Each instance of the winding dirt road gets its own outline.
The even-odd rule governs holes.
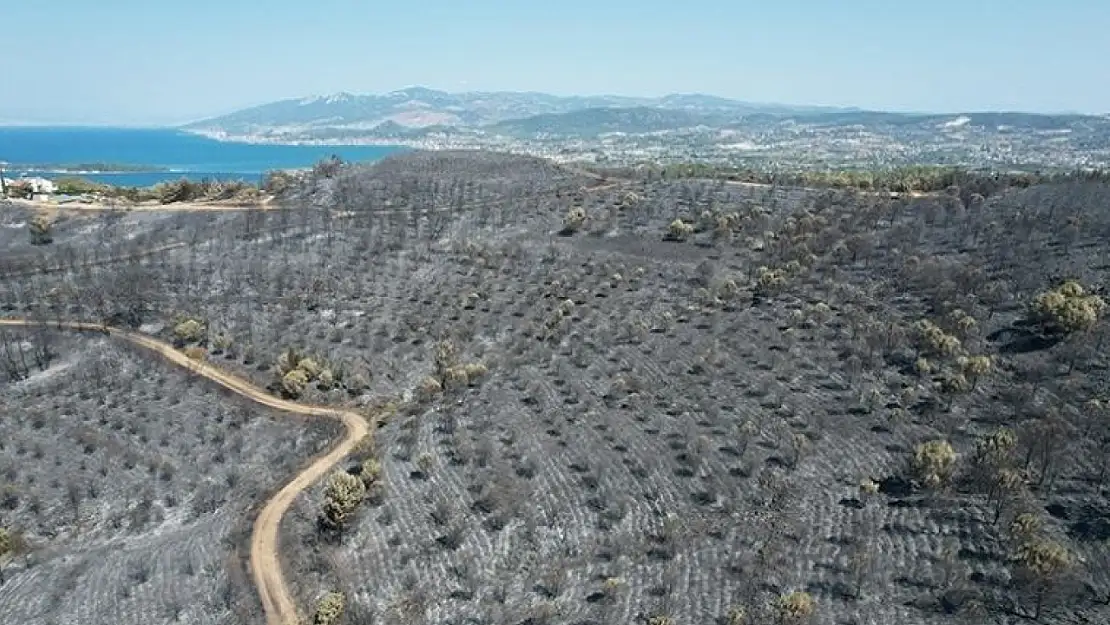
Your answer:
[[[49,322],[18,319],[0,319],[0,326],[42,327],[105,333],[153,351],[167,360],[228,389],[259,404],[289,413],[340,420],[346,428],[345,436],[330,450],[314,459],[309,465],[266,502],[254,523],[250,546],[250,566],[259,594],[268,625],[298,625],[300,621],[295,604],[283,577],[279,555],[279,525],[284,514],[299,495],[347,456],[371,429],[370,423],[358,413],[331,408],[297,403],[277,398],[247,381],[205,362],[192,360],[171,345],[137,332],[98,324],[74,322]]]
[[[165,204],[157,202],[134,203],[94,201],[82,201],[60,202],[37,200],[13,199],[7,200],[14,205],[34,210],[46,212],[82,211],[89,212],[214,212],[241,211],[265,211],[290,210],[274,203],[272,197],[267,197],[255,202],[212,201],[176,202]]]

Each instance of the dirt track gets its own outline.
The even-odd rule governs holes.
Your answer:
[[[166,204],[154,203],[133,204],[121,202],[114,203],[96,202],[81,202],[77,201],[63,203],[23,200],[9,200],[14,204],[31,209],[48,212],[73,211],[108,212],[116,211],[123,212],[210,212],[283,210],[282,206],[272,203],[272,198],[267,198],[259,202],[251,203],[212,202],[178,202]]]
[[[104,332],[155,352],[167,360],[255,402],[285,412],[340,420],[346,428],[345,436],[329,451],[319,456],[267,501],[255,521],[250,544],[250,562],[252,574],[258,590],[268,625],[298,625],[300,621],[296,607],[284,579],[280,565],[278,532],[281,519],[298,495],[340,462],[370,430],[370,423],[357,413],[324,407],[301,404],[276,398],[248,382],[205,362],[192,360],[171,345],[137,332],[97,324],[74,322],[46,322],[17,319],[0,319],[0,326],[39,326],[90,332]]]

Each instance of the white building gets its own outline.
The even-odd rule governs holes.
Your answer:
[[[57,188],[54,182],[48,179],[40,177],[21,177],[12,179],[6,179],[7,185],[28,188],[30,189],[32,195],[47,195],[55,193]]]
[[[52,194],[56,192],[57,188],[54,182],[48,179],[37,177],[30,178],[23,178],[22,180],[28,181],[34,194]]]
[[[5,191],[15,191],[16,197],[22,197],[34,200],[37,199],[42,199],[57,192],[57,187],[54,182],[46,178],[22,176],[17,178],[9,178],[5,175],[4,182]]]

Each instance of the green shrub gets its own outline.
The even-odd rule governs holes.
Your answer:
[[[74,176],[66,176],[57,178],[53,181],[55,186],[56,193],[63,195],[80,195],[104,193],[109,190],[109,186],[91,181],[87,179]]]
[[[774,604],[781,623],[801,623],[811,618],[816,610],[815,601],[809,593],[798,591],[780,596]]]
[[[569,235],[579,231],[586,222],[587,216],[585,210],[579,207],[575,207],[568,211],[563,220],[563,228],[560,233],[564,235]]]
[[[949,357],[957,354],[962,350],[962,345],[958,338],[948,334],[941,328],[931,321],[923,318],[915,324],[915,330],[918,336],[918,340],[924,350],[938,356]]]
[[[914,450],[913,463],[913,469],[916,477],[929,487],[934,488],[941,486],[949,480],[954,472],[957,457],[955,451],[947,441],[941,440],[933,440],[918,445]]]
[[[976,386],[980,378],[990,372],[993,366],[993,362],[990,356],[982,355],[962,357],[957,359],[957,364],[962,370],[964,376],[970,379],[972,389]]]
[[[1015,566],[1014,579],[1021,589],[1020,599],[1032,602],[1032,619],[1038,620],[1047,601],[1054,596],[1061,596],[1054,593],[1072,573],[1076,563],[1075,557],[1062,545],[1049,538],[1039,537],[1032,537],[1021,543],[1016,549],[1012,559]]]
[[[286,397],[293,399],[299,398],[303,393],[309,382],[309,378],[306,372],[300,369],[295,369],[286,373],[281,379],[281,390]]]
[[[742,606],[731,606],[724,620],[725,625],[746,625],[748,622],[746,609]]]
[[[1066,548],[1053,540],[1044,538],[1034,538],[1019,545],[1012,559],[1024,570],[1039,578],[1046,579],[1056,577],[1067,571],[1073,564],[1074,558]]]
[[[1082,285],[1076,281],[1070,279],[1054,289],[1043,292],[1036,296],[1031,307],[1032,317],[1048,330],[1067,334],[1088,330],[1094,326],[1107,307],[1103,299],[1095,294],[1088,294]]]
[[[342,592],[333,591],[328,593],[317,602],[313,620],[313,625],[337,625],[342,617],[345,607],[345,596]]]
[[[284,194],[292,188],[296,180],[293,174],[279,170],[266,172],[263,177],[260,185],[262,190],[267,193],[277,196]]]
[[[447,372],[456,365],[458,356],[456,346],[450,341],[445,340],[437,343],[434,356],[434,366],[435,376],[443,387],[447,386]]]
[[[779,292],[785,287],[787,279],[787,274],[780,270],[773,270],[766,267],[759,267],[757,271],[756,292],[761,295],[766,296]]]
[[[417,393],[419,401],[429,401],[443,392],[443,387],[440,381],[430,376],[423,379],[417,388]]]
[[[1038,534],[1042,528],[1043,524],[1041,520],[1037,515],[1030,513],[1024,513],[1019,515],[1011,522],[1009,530],[1011,537],[1022,542],[1024,544]]]
[[[376,458],[368,458],[360,464],[360,478],[367,489],[379,483],[382,475],[382,465]]]
[[[202,321],[192,318],[184,318],[174,326],[173,333],[175,340],[181,343],[199,342],[205,338],[206,330],[204,323]]]
[[[322,514],[325,521],[333,528],[342,528],[350,516],[362,502],[366,494],[366,487],[362,480],[342,470],[336,470],[330,476],[326,485],[324,502],[322,508]]]
[[[154,192],[160,203],[167,204],[193,201],[202,195],[203,188],[200,184],[192,182],[185,178],[179,180],[161,183],[154,187]]]
[[[343,387],[344,370],[334,368],[323,361],[303,354],[293,348],[289,348],[278,357],[273,370],[277,378],[277,384],[284,396],[293,399],[299,398],[311,383],[316,383],[318,389],[325,392],[333,389]]]
[[[675,219],[669,224],[667,232],[666,239],[676,241],[684,241],[694,234],[695,229],[693,225],[685,222],[681,219]]]
[[[52,235],[53,223],[47,216],[40,214],[34,216],[28,223],[28,229],[32,245],[44,245],[52,243]]]

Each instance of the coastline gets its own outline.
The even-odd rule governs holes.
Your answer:
[[[44,166],[31,164],[18,164],[6,166],[5,171],[11,173],[19,172],[35,176],[52,176],[65,177],[72,176],[76,177],[94,175],[159,174],[186,173],[182,171],[169,168],[154,167],[148,168],[114,168],[82,169]]]
[[[560,163],[593,163],[597,161],[597,155],[590,151],[572,152],[538,143],[496,135],[431,135],[420,139],[382,138],[369,137],[344,139],[298,139],[259,134],[236,134],[213,130],[179,128],[180,132],[223,143],[272,146],[323,147],[376,147],[434,151],[459,150],[490,150],[548,159]]]
[[[180,132],[223,143],[232,143],[254,145],[291,146],[332,147],[390,147],[424,149],[429,141],[408,139],[392,138],[320,139],[290,139],[257,134],[235,134],[219,131],[196,129],[176,129]]]
[[[258,137],[239,136],[233,137],[216,133],[195,132],[179,127],[150,128],[78,127],[52,127],[8,127],[0,129],[0,158],[6,179],[46,180],[79,179],[91,184],[123,188],[147,188],[163,183],[175,183],[181,180],[260,183],[268,171],[306,171],[322,160],[336,154],[348,162],[374,162],[395,153],[411,150],[413,146],[388,141],[358,142],[351,146],[304,142],[260,141]],[[75,187],[74,180],[66,180],[68,187]]]

